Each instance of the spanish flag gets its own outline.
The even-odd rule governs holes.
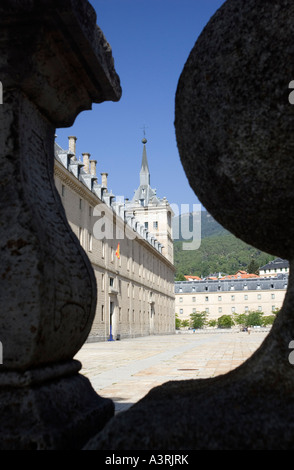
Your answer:
[[[118,259],[120,259],[120,243],[118,243],[116,251],[116,253],[115,253]]]

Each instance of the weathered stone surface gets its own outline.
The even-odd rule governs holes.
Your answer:
[[[154,389],[128,411],[112,419],[101,432],[86,445],[86,449],[113,450],[132,449],[161,450],[235,449],[293,449],[294,439],[293,413],[294,409],[294,367],[289,360],[289,342],[294,339],[294,305],[293,242],[294,216],[291,208],[294,202],[294,175],[293,158],[294,142],[293,125],[294,109],[288,102],[288,85],[294,76],[294,4],[290,1],[228,0],[213,17],[197,41],[185,65],[177,88],[175,125],[180,156],[191,186],[207,210],[224,226],[245,241],[261,249],[290,259],[290,280],[283,307],[265,341],[249,360],[232,372],[215,378],[168,383]]]
[[[98,429],[102,429],[105,424],[114,414],[114,403],[109,399],[105,399],[98,396],[91,386],[87,378],[73,372],[79,369],[78,365],[72,364],[72,375],[67,375],[69,368],[67,364],[58,374],[57,367],[44,368],[30,373],[19,377],[23,382],[14,380],[15,387],[4,387],[1,383],[1,401],[0,405],[1,417],[1,431],[0,450],[79,450]],[[54,380],[47,380],[50,372]]]
[[[111,400],[100,398],[93,390],[90,383],[78,374],[82,364],[72,359],[89,335],[95,313],[96,301],[96,282],[92,267],[78,240],[71,230],[54,183],[54,144],[55,128],[70,125],[81,110],[89,109],[92,103],[119,99],[121,91],[118,77],[114,69],[110,48],[96,24],[96,13],[87,1],[75,0],[4,1],[0,5],[0,77],[3,87],[3,102],[0,106],[0,206],[1,218],[0,229],[1,251],[0,274],[0,340],[3,346],[3,363],[0,367],[0,448],[75,448],[84,444],[97,428],[101,428],[115,411]]]
[[[294,29],[294,4],[289,1],[239,1],[226,2],[211,20],[197,41],[185,65],[177,90],[175,123],[178,147],[182,162],[190,184],[205,207],[218,221],[238,237],[252,245],[285,258],[293,256],[292,232],[294,228],[294,215],[289,209],[294,199],[293,168],[294,142],[292,136],[294,121],[294,107],[289,104],[289,83],[294,77],[294,44],[292,40]]]
[[[14,87],[23,91],[30,100],[34,102],[46,117],[57,127],[66,127],[72,125],[78,113],[84,110],[91,109],[92,103],[99,103],[107,100],[118,101],[121,95],[121,90],[119,78],[115,71],[111,48],[101,30],[96,24],[96,12],[87,0],[25,0],[2,0],[0,8],[1,45],[0,75],[4,90]]]

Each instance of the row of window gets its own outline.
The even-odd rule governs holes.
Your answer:
[[[261,270],[261,272],[268,273],[273,273],[271,272],[279,273],[277,272],[281,273],[284,273],[289,271],[289,268],[275,268],[273,269],[269,269]]]
[[[136,295],[136,291],[138,288],[138,300],[149,301],[153,300],[153,292],[145,289],[141,287],[137,287],[131,283],[127,283],[127,297],[135,299]],[[113,288],[118,294],[122,294],[122,283],[121,279],[115,279],[110,276],[109,279],[109,287]],[[163,299],[159,296],[157,301],[158,305],[164,305],[168,303],[168,299],[164,295]],[[106,276],[103,272],[101,275],[101,291],[105,292],[105,280]]]
[[[257,299],[260,300],[262,299],[262,294],[257,294]],[[275,293],[271,293],[271,299],[275,299]],[[235,295],[231,295],[231,301],[235,301]],[[248,294],[245,294],[244,296],[244,300],[248,300]],[[192,298],[192,302],[196,302],[196,298],[194,295]],[[183,303],[183,297],[179,297],[179,302]],[[205,296],[205,301],[208,302],[209,300],[209,296]],[[222,301],[222,296],[218,296],[218,301]]]
[[[256,290],[262,290],[262,287],[259,283],[256,287]],[[233,291],[235,290],[235,286],[233,285],[231,285],[229,290]],[[243,290],[248,290],[248,286],[246,283],[243,287]],[[196,288],[194,285],[192,288],[192,292],[196,292]],[[179,293],[182,293],[183,291],[182,287],[179,287]],[[222,290],[222,286],[219,285],[218,287],[218,291],[220,291]],[[270,286],[271,289],[274,289],[274,285],[273,282]],[[205,286],[204,290],[207,291],[209,290],[208,286]],[[287,283],[285,283],[284,286],[285,290],[287,287]]]
[[[158,228],[158,221],[153,221],[153,229],[157,230]],[[146,222],[144,224],[145,229],[147,229],[148,231],[149,224],[150,223]]]
[[[231,313],[235,313],[237,312],[235,306],[231,307]],[[278,308],[274,305],[272,305],[272,312],[275,312],[277,309]],[[249,307],[247,306],[244,307],[244,311],[245,313],[249,312]],[[223,311],[222,307],[218,307],[218,313],[223,313]],[[179,311],[180,315],[184,313],[184,309],[180,307]],[[206,313],[210,313],[210,309],[208,307],[204,309]],[[258,306],[258,311],[261,312],[263,311],[262,306]],[[192,308],[192,313],[196,313],[197,312],[196,308]],[[225,309],[226,311],[228,310],[226,309]]]

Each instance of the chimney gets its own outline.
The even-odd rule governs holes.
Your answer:
[[[95,160],[90,160],[90,169],[91,175],[96,177],[96,167],[97,161]]]
[[[83,153],[82,155],[83,157],[84,171],[87,173],[89,173],[89,165],[90,153]]]
[[[69,144],[69,153],[71,153],[75,155],[76,155],[76,145],[77,137],[73,136],[69,136],[68,138]]]
[[[101,183],[103,184],[101,185],[107,188],[107,179],[108,173],[101,173],[102,179]]]

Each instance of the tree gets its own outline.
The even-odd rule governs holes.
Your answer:
[[[231,315],[222,315],[222,316],[218,318],[218,327],[221,328],[231,328],[234,324],[234,323],[233,319]]]
[[[251,260],[247,267],[247,272],[250,274],[258,274],[259,272],[259,267],[258,263],[254,260]]]
[[[246,326],[262,326],[263,324],[263,312],[257,311],[250,311],[246,317]]]
[[[263,326],[268,326],[272,325],[276,317],[276,315],[268,315],[263,318]]]
[[[234,314],[234,323],[240,326],[242,325],[246,325],[247,317],[248,316],[244,313],[242,314]]]
[[[190,323],[188,319],[185,319],[181,321],[181,326],[184,327],[189,327],[189,326]]]
[[[199,329],[203,328],[206,325],[207,321],[207,316],[206,312],[195,312],[191,314],[190,315],[192,328]]]
[[[181,273],[180,273],[176,275],[175,280],[176,281],[186,281],[186,280],[185,276]]]
[[[217,320],[213,319],[211,320],[209,320],[208,325],[212,327],[215,327],[217,324]]]
[[[175,317],[175,328],[178,329],[179,329],[181,325],[181,321],[178,317],[178,315],[176,312]]]

